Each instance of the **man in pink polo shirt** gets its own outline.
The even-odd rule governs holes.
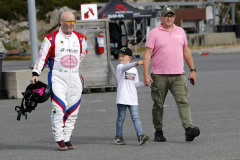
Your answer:
[[[158,142],[163,142],[167,140],[163,135],[162,129],[163,125],[162,121],[163,119],[163,108],[164,102],[169,89],[175,99],[178,109],[181,121],[183,126],[185,130],[186,141],[193,141],[200,133],[199,127],[193,127],[192,122],[190,108],[188,101],[188,94],[187,83],[184,68],[184,60],[185,60],[190,69],[191,72],[187,80],[192,80],[193,86],[196,82],[196,70],[192,56],[191,52],[188,46],[185,32],[182,28],[175,25],[174,23],[176,15],[174,9],[170,7],[164,7],[161,14],[161,19],[162,23],[157,27],[151,30],[149,34],[145,45],[146,47],[143,60],[146,61],[143,68],[144,74],[144,81],[145,85],[151,85],[151,94],[153,102],[154,102],[152,112],[153,120],[153,124],[156,131],[154,140]],[[151,57],[152,59],[152,64],[151,77],[148,73]]]

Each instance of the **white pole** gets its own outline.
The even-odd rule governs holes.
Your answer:
[[[33,68],[33,67],[36,62],[38,58],[38,45],[37,32],[36,17],[36,13],[35,0],[27,0],[28,4],[28,15],[29,21],[30,37],[31,53],[31,57],[32,63],[31,61],[30,67]]]

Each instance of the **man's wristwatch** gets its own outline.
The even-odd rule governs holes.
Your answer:
[[[196,68],[192,69],[190,69],[191,72],[194,71],[196,72]]]

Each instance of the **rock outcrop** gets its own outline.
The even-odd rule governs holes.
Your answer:
[[[19,50],[29,48],[30,43],[30,39],[29,22],[27,21],[18,22],[14,21],[10,22],[0,19],[0,29],[1,27],[0,34],[0,51],[4,51],[5,52],[7,48],[9,48]],[[55,29],[58,28],[61,14],[65,11],[71,11],[75,14],[79,13],[78,12],[74,10],[72,10],[67,7],[63,7],[59,9],[55,9],[54,11],[47,13],[46,17],[47,16],[49,21],[37,20],[37,27],[38,37],[42,37],[46,34]],[[39,47],[41,44],[42,39],[39,39]],[[9,47],[3,47],[5,46],[3,45],[7,46]]]

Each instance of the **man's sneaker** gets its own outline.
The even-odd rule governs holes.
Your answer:
[[[154,141],[159,142],[165,142],[166,140],[166,139],[163,135],[163,131],[159,130],[161,131],[157,131],[156,130],[155,135]]]
[[[138,135],[138,140],[140,145],[145,144],[143,143],[147,143],[145,142],[149,140],[149,135],[144,134],[139,136]]]
[[[125,145],[125,143],[122,136],[116,136],[114,142],[116,144],[121,145]]]
[[[72,146],[71,141],[67,141],[69,142],[65,142],[65,145],[69,148],[67,149],[72,149],[76,148]]]
[[[68,148],[65,144],[63,140],[56,142],[58,146],[58,150],[63,151],[67,150]]]
[[[200,135],[200,131],[198,127],[192,127],[194,128],[188,127],[186,130],[185,137],[186,135],[186,141],[193,141],[195,137],[199,136]]]

